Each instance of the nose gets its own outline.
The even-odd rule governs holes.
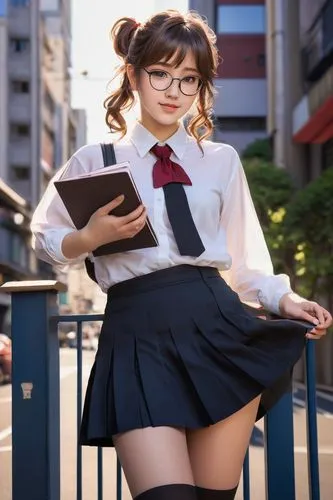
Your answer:
[[[180,81],[178,78],[174,78],[171,85],[170,86],[166,91],[166,95],[170,97],[178,97],[180,93]]]

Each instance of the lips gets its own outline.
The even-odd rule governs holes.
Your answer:
[[[173,105],[174,104],[164,103],[160,103],[160,105],[166,108],[173,109],[179,109],[179,106]]]

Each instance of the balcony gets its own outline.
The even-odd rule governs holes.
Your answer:
[[[11,165],[18,165],[29,166],[31,163],[31,142],[29,137],[25,137],[21,138],[20,137],[16,138],[12,138],[9,143],[9,156]]]
[[[332,28],[333,24],[333,0],[329,0],[310,29],[307,35],[307,41],[302,51],[303,67],[305,80],[312,82],[319,80],[322,75],[326,72],[329,67],[333,65],[333,32]]]
[[[11,33],[19,34],[22,36],[29,36],[30,18],[31,13],[28,2],[15,2],[11,1],[8,12],[10,21],[10,27]]]
[[[30,238],[30,231],[29,227],[31,216],[28,205],[25,200],[21,197],[12,189],[0,180],[0,274],[2,274],[10,279],[28,279],[35,275],[32,264]]]
[[[30,53],[23,52],[18,54],[16,53],[11,53],[10,58],[8,62],[8,72],[11,79],[29,79],[31,75],[31,57]]]
[[[12,92],[9,104],[9,118],[10,122],[17,123],[24,123],[28,124],[31,120],[31,98],[29,94],[19,94]]]
[[[26,241],[25,234],[15,231],[15,227],[9,227],[15,223],[9,223],[8,221],[4,221],[2,215],[0,218],[0,238],[1,242],[0,249],[0,269],[7,275],[12,276],[12,278],[21,279],[31,277],[33,273],[31,272],[30,265],[28,241]]]

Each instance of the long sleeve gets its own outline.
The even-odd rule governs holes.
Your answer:
[[[33,237],[32,241],[32,245],[38,257],[43,260],[53,265],[62,265],[77,262],[84,259],[85,255],[80,256],[78,259],[67,259],[61,251],[63,238],[69,233],[74,231],[75,227],[53,183],[62,176],[70,176],[85,172],[85,170],[79,160],[74,155],[55,175],[49,184],[33,215],[31,223],[31,229]]]
[[[279,313],[279,301],[283,294],[291,292],[289,277],[283,274],[274,275],[272,262],[254,206],[241,162],[236,152],[232,149],[232,166],[230,180],[224,192],[221,219],[221,223],[226,232],[227,247],[232,259],[231,269],[225,273],[226,279],[230,285],[238,294],[243,302],[259,303],[272,312]]]

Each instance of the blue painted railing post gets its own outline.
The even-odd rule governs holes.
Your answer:
[[[308,470],[309,492],[309,500],[320,500],[320,483],[319,470],[318,447],[317,411],[316,396],[316,390],[315,367],[316,363],[315,358],[315,345],[313,340],[308,340],[306,347],[306,402],[307,410],[306,414],[307,428]]]
[[[12,293],[12,337],[13,359],[12,384],[12,500],[25,500],[29,498],[36,500],[60,500],[60,429],[59,406],[59,350],[56,321],[50,318],[58,313],[57,300],[57,291],[65,291],[65,285],[54,281],[33,281],[29,282],[7,282],[1,288],[1,292]]]
[[[292,392],[287,392],[281,399],[268,413],[265,418],[265,447],[266,481],[266,499],[271,500],[279,500],[284,499],[295,500],[295,479],[294,456],[293,414]]]

